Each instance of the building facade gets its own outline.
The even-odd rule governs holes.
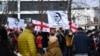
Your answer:
[[[47,10],[56,11],[66,11],[67,9],[67,5],[68,1],[66,0],[0,0],[0,16],[2,16],[2,14],[7,14],[7,16],[9,16],[17,18],[25,19],[26,23],[28,21],[26,20],[33,19],[40,20],[46,22],[47,22],[47,16],[46,12]]]
[[[72,11],[72,18],[74,16],[73,20],[74,18],[74,22],[76,22],[79,26],[83,26],[84,28],[84,26],[89,29],[91,29],[95,28],[100,29],[100,9],[98,7],[95,7],[91,8],[74,8]]]

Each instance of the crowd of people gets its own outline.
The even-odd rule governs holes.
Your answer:
[[[23,29],[17,30],[9,29],[9,30],[5,28],[5,27],[1,25],[0,28],[0,56],[19,56],[17,55],[18,53],[22,56],[100,56],[100,31],[96,29],[90,30],[84,30],[83,28],[79,27],[77,30],[77,32],[73,32],[69,29],[65,30],[62,28],[60,27],[57,31],[56,28],[50,28],[50,32],[37,32],[33,30],[35,26],[31,23],[27,23],[27,24],[24,30]]]

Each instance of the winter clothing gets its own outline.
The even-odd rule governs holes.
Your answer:
[[[94,53],[95,49],[94,44],[93,35],[89,35],[91,36],[88,36],[89,40],[89,56],[94,56],[92,55],[96,56],[94,55],[95,51]]]
[[[60,48],[62,52],[63,56],[66,56],[66,44],[65,37],[62,33],[58,33],[57,36],[59,42]]]
[[[0,56],[10,56],[9,50],[6,42],[4,41],[0,41]]]
[[[71,34],[72,35],[67,35],[66,38],[66,44],[67,50],[66,48],[67,52],[67,55],[72,56],[72,48],[73,40],[74,36]]]
[[[10,45],[11,46],[9,41],[5,27],[0,25],[0,56],[15,56],[13,55],[14,53],[13,54],[12,49],[10,49]],[[12,52],[12,53],[11,54],[11,52]]]
[[[43,50],[42,41],[42,36],[40,35],[38,35],[36,39],[37,48],[39,53],[42,54],[43,54]]]
[[[72,46],[73,38],[75,37],[71,36],[72,37],[66,36],[66,45],[67,47],[71,47]]]
[[[49,45],[47,49],[45,54],[43,55],[46,56],[62,56],[61,50],[60,50],[59,46],[59,42],[58,41],[54,41],[53,43]]]
[[[49,39],[49,43],[52,43],[56,41],[57,40],[58,40],[56,36],[51,36],[50,34]]]
[[[28,29],[26,29],[19,35],[18,40],[18,50],[22,56],[37,56],[37,52],[35,43],[35,39],[33,38],[35,38],[33,34],[31,33],[33,32]]]
[[[85,53],[88,53],[89,48],[88,50],[89,45],[88,47],[89,44],[87,35],[83,32],[80,32],[76,33],[76,34],[74,38],[74,44],[76,49],[75,53],[78,54],[83,53],[81,54]]]
[[[42,36],[39,35],[38,37],[37,35],[36,42],[38,48],[43,48],[42,45]]]

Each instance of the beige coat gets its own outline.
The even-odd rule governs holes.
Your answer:
[[[55,42],[48,46],[48,47],[44,55],[45,56],[62,56],[62,53],[59,47],[59,43],[60,42],[56,41]]]

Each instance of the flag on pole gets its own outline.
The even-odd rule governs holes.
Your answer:
[[[47,11],[48,18],[48,22],[51,26],[55,26],[62,27],[65,29],[69,29],[68,18],[67,13],[65,13],[62,11]]]
[[[24,29],[25,28],[24,23],[25,25],[24,20],[25,19],[19,19],[18,26],[18,28],[20,28]]]
[[[11,29],[19,27],[18,26],[18,20],[17,22],[16,18],[8,17],[7,21],[8,23],[8,27]]]
[[[32,23],[35,25],[35,29],[33,30],[37,31],[46,32],[50,32],[49,25],[47,23],[41,22],[37,20],[32,20]]]
[[[74,22],[70,21],[69,23],[70,29],[74,32],[76,32],[79,26],[77,26],[79,25]]]

